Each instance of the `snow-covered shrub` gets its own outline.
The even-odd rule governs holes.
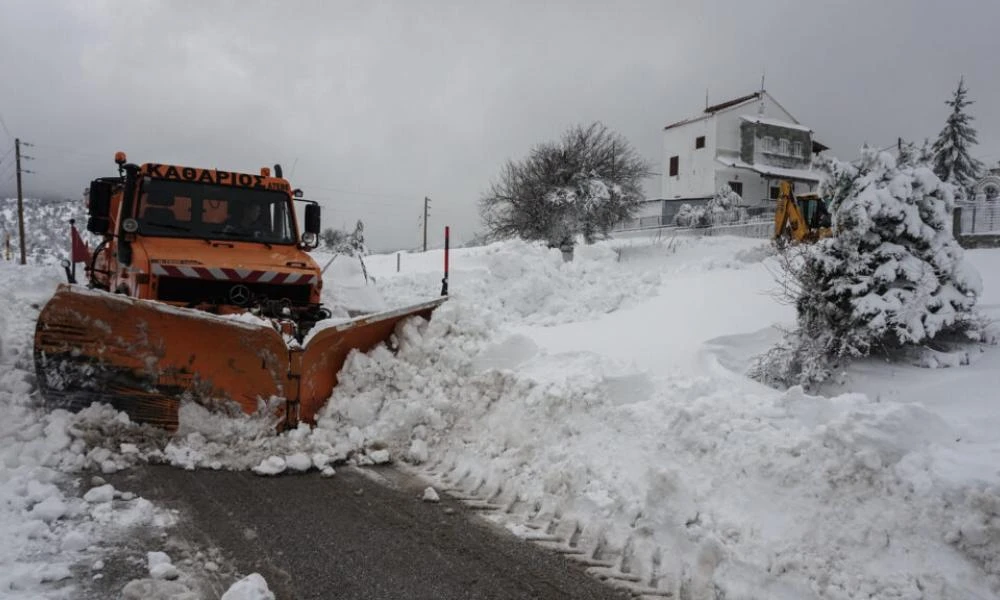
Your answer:
[[[719,189],[713,197],[703,206],[695,207],[686,203],[681,206],[674,220],[676,225],[682,227],[705,227],[737,223],[746,219],[746,210],[742,206],[742,198],[726,184]]]
[[[695,207],[688,203],[683,203],[674,217],[674,224],[680,227],[697,227],[708,226],[703,224],[705,217],[706,211],[704,206]]]
[[[23,198],[23,205],[26,251],[26,263],[35,264],[58,265],[61,260],[69,257],[70,239],[70,219],[74,220],[81,236],[92,250],[100,240],[85,230],[87,220],[84,202],[78,199],[51,199]],[[11,260],[17,261],[19,257],[19,248],[17,210],[17,203],[15,198],[0,199],[0,261],[6,260],[4,242],[9,240]]]
[[[786,293],[797,308],[797,329],[787,335],[783,343],[760,360],[753,373],[759,378],[790,384],[807,384],[823,381],[837,362],[907,345],[923,344],[947,334],[979,332],[979,324],[972,310],[982,285],[979,275],[964,259],[963,252],[952,233],[953,186],[941,181],[927,164],[908,154],[900,165],[890,154],[864,149],[858,165],[829,160],[820,165],[830,174],[820,190],[833,214],[835,235],[810,246],[799,246],[784,255]]]
[[[360,219],[356,224],[354,231],[349,233],[345,231],[328,228],[321,233],[320,238],[324,248],[339,254],[344,254],[352,256],[367,256],[369,252],[364,239],[364,224]]]
[[[527,240],[543,240],[553,247],[572,247],[578,235],[588,243],[607,235],[616,224],[633,216],[643,198],[642,181],[649,173],[650,167],[625,138],[597,122],[587,126],[576,126],[565,132],[559,141],[541,144],[533,148],[526,159],[506,163],[486,194],[480,199],[480,212],[485,227],[493,239],[503,239],[517,236]]]

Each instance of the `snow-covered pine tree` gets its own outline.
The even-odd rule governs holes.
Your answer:
[[[835,236],[801,248],[797,255],[785,258],[788,280],[797,311],[797,329],[757,364],[755,376],[788,384],[808,384],[824,381],[838,362],[905,345],[921,344],[945,334],[979,332],[973,309],[981,285],[979,274],[964,260],[963,251],[953,237],[950,218],[954,186],[941,181],[927,163],[920,163],[918,154],[906,153],[900,164],[888,153],[864,148],[858,165],[828,159],[818,164],[829,174],[820,190],[834,217]]]
[[[970,148],[977,143],[977,132],[969,123],[974,119],[964,110],[974,102],[966,98],[967,92],[962,78],[951,100],[944,102],[953,109],[933,146],[934,156],[934,171],[941,180],[956,186],[958,198],[971,197],[970,190],[982,173],[982,163],[970,155]]]

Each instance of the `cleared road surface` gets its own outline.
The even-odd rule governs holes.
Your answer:
[[[587,577],[582,569],[563,558],[497,530],[469,513],[462,505],[443,496],[439,504],[421,502],[422,483],[396,471],[343,469],[330,479],[313,474],[262,478],[247,472],[186,471],[166,466],[145,466],[129,470],[110,478],[117,488],[142,495],[160,506],[178,509],[181,516],[172,540],[128,540],[133,555],[139,549],[161,549],[148,544],[172,544],[176,554],[197,548],[218,548],[216,556],[225,567],[221,573],[207,573],[211,592],[219,593],[234,575],[226,570],[262,573],[279,599],[565,599],[581,600],[631,597]],[[128,579],[145,576],[143,565],[112,558],[93,595],[117,593]],[[192,560],[196,568],[207,559]]]

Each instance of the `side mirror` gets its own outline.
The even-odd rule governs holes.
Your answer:
[[[91,184],[88,199],[88,215],[87,230],[92,233],[99,234],[104,234],[108,233],[112,191],[112,184],[104,181],[93,181]]]
[[[321,210],[319,204],[310,203],[305,206],[305,232],[318,236],[321,229]]]

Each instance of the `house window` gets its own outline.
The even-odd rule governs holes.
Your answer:
[[[774,152],[774,138],[768,136],[762,137],[762,150],[765,152]]]
[[[799,157],[804,157],[803,152],[803,147],[802,142],[797,141],[792,143],[792,152],[794,156]]]
[[[679,171],[679,156],[672,156],[669,161],[669,176],[677,176]]]
[[[743,189],[742,182],[731,181],[727,183],[731,189],[731,190],[742,197]]]
[[[772,186],[771,188],[770,186],[770,199],[775,200],[777,200],[779,197],[780,188],[776,186]]]
[[[704,148],[705,144],[705,136],[697,136],[695,142],[695,148],[698,149]]]
[[[781,138],[779,142],[779,150],[780,154],[785,155],[790,155],[790,143],[788,139]]]

